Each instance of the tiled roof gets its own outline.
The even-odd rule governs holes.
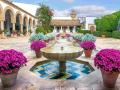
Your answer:
[[[76,19],[77,20],[71,19],[73,20],[53,20],[51,21],[51,25],[56,26],[80,26],[80,21]]]

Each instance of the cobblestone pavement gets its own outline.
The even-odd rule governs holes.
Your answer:
[[[0,83],[0,90],[120,90],[120,76],[117,81],[116,86],[114,89],[106,88],[103,86],[102,77],[100,71],[94,67],[94,65],[93,59],[94,55],[93,54],[92,58],[86,58],[85,59],[84,54],[80,57],[77,59],[80,60],[87,61],[93,66],[95,70],[95,71],[88,75],[88,76],[81,79],[73,80],[68,80],[64,81],[60,80],[46,80],[42,79],[38,76],[31,72],[30,69],[36,62],[38,62],[46,60],[47,59],[43,57],[39,59],[36,59],[35,56],[34,52],[32,52],[29,48],[28,37],[20,37],[16,38],[12,38],[4,39],[0,39],[0,50],[5,49],[11,49],[11,48],[22,51],[28,58],[28,61],[27,66],[22,68],[19,72],[16,84],[13,87],[9,88],[3,88],[1,82]],[[96,42],[97,48],[99,50],[103,48],[113,48],[120,49],[120,40],[114,39],[108,38],[110,39],[104,38],[98,38]]]

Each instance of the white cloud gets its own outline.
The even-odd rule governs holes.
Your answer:
[[[58,10],[54,10],[54,16],[61,16],[59,17],[65,16],[69,16],[69,10],[60,10],[62,11]]]
[[[72,9],[76,10],[79,16],[99,16],[109,14],[113,12],[112,10],[109,10],[104,7],[100,6],[90,5],[86,5],[82,6],[77,6],[70,9],[62,10],[63,11],[57,10],[55,10],[54,13],[55,16],[68,16],[71,10]]]

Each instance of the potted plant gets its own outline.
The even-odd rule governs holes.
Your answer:
[[[116,81],[119,75],[120,71],[120,51],[119,50],[111,49],[104,49],[102,50],[98,53],[96,55],[94,59],[94,63],[96,67],[100,69],[102,74],[104,85],[105,86],[109,88],[114,88],[116,83]]]
[[[0,74],[2,83],[4,87],[9,87],[13,86],[16,82],[17,75],[20,68],[26,64],[27,60],[25,56],[20,52],[13,50],[3,50],[1,51],[0,52]]]
[[[31,49],[35,51],[36,57],[39,58],[41,57],[41,54],[40,49],[46,47],[46,43],[42,40],[35,40],[37,41],[33,41],[31,44]]]
[[[78,44],[80,44],[82,40],[83,34],[75,34],[74,33],[73,38]]]
[[[30,43],[36,40],[44,40],[45,39],[45,35],[42,33],[37,33],[39,34],[34,33],[30,35],[29,41]]]
[[[82,42],[86,41],[90,41],[95,42],[96,41],[96,37],[92,34],[85,34],[82,38]]]
[[[85,41],[80,44],[80,45],[84,50],[85,56],[88,58],[90,58],[92,53],[92,50],[95,49],[96,46],[95,46],[94,42],[90,41]]]

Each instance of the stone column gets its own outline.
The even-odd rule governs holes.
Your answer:
[[[13,27],[12,25],[12,35],[11,33],[12,37],[16,37],[17,35],[15,28],[15,23],[12,23]]]
[[[60,33],[63,33],[63,29],[61,25]]]
[[[4,20],[0,21],[0,27],[1,31],[5,31],[4,30],[4,21],[2,21]],[[5,36],[4,32],[2,32],[1,36],[0,34],[1,37],[0,38],[5,38]]]
[[[70,28],[71,27],[67,26],[67,33],[70,33]]]
[[[56,26],[54,26],[54,28],[53,32],[57,33]]]
[[[73,33],[77,32],[76,31],[76,26],[74,26],[73,29]]]
[[[0,21],[1,26],[0,24],[1,27],[1,30],[4,30],[4,21]]]
[[[29,27],[28,29],[29,25],[26,25],[26,35],[28,35],[28,31]]]
[[[13,31],[15,31],[15,23],[13,23]]]
[[[20,24],[20,31],[21,35],[20,33],[21,37],[23,34],[23,24]]]

